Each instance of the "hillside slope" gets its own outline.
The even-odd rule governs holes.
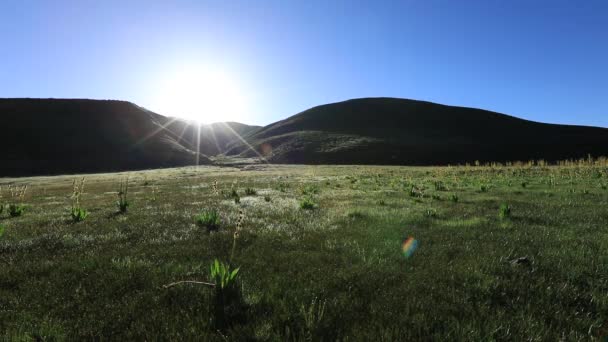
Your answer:
[[[251,157],[260,153],[273,163],[397,164],[410,165],[451,164],[479,161],[500,161],[536,159],[555,160],[584,157],[590,154],[595,156],[608,155],[608,129],[603,128],[547,124],[529,121],[502,114],[478,109],[448,106],[427,102],[393,98],[362,98],[315,107],[251,133],[244,138],[257,151],[252,151],[245,143],[233,142],[225,154]]]
[[[200,133],[198,125],[193,125],[181,120],[177,120],[173,119],[168,121],[166,128],[177,134],[179,138],[178,141],[191,146],[196,146],[198,143],[200,153],[209,156],[215,156],[225,152],[229,145],[241,141],[239,137],[248,135],[256,132],[262,127],[248,125],[236,122],[223,122],[200,126]]]
[[[162,126],[167,124],[168,119],[131,103],[122,101],[55,99],[0,99],[0,116],[3,128],[0,137],[0,144],[3,148],[3,152],[0,156],[0,176],[112,171],[163,167],[210,163],[209,159],[203,155],[197,155],[195,147],[186,143],[173,131]]]

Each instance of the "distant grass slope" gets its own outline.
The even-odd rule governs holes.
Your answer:
[[[195,126],[179,120],[167,118],[125,101],[88,100],[76,99],[0,99],[0,116],[3,128],[0,140],[3,151],[0,157],[0,176],[113,171],[176,166],[211,163],[206,155],[215,155],[232,139],[237,138],[227,127],[231,128],[241,135],[256,127],[233,123],[202,126],[198,159],[193,132],[198,131]]]
[[[597,156],[608,154],[608,129],[591,127],[546,124],[524,120],[510,116],[478,109],[448,106],[427,102],[393,98],[362,98],[315,107],[256,131],[246,137],[249,144],[271,161],[277,163],[310,163],[317,164],[330,163],[353,164],[403,164],[416,165],[460,163],[478,161],[500,161],[538,159],[553,160],[584,157],[588,154]],[[227,151],[227,155],[256,156],[255,152],[242,143],[234,142]]]

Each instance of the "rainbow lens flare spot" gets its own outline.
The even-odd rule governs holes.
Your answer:
[[[403,242],[402,247],[402,252],[405,257],[408,258],[412,255],[417,248],[418,246],[418,241],[412,237],[409,237]]]

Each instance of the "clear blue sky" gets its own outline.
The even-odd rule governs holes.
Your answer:
[[[248,123],[267,124],[316,105],[358,97],[385,96],[419,99],[448,104],[484,108],[539,121],[603,126],[608,128],[608,1],[539,1],[535,0],[433,1],[313,1],[309,0],[249,1],[183,1],[73,0],[1,0],[0,5],[0,97],[35,97],[124,99],[149,108],[162,85],[161,75],[176,65],[213,65],[229,71],[247,97]]]

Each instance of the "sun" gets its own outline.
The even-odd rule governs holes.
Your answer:
[[[239,87],[234,78],[223,70],[200,67],[183,67],[168,74],[160,83],[160,91],[155,100],[156,104],[153,109],[163,115],[181,118],[203,124],[231,121],[243,121],[246,117],[246,109],[244,92]]]

